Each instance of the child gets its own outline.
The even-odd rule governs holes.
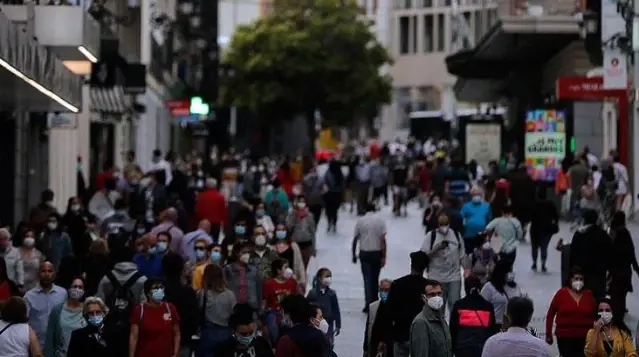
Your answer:
[[[329,326],[327,334],[331,348],[334,344],[334,336],[338,336],[341,328],[341,315],[337,296],[335,291],[330,288],[332,280],[332,272],[327,268],[321,268],[318,271],[313,281],[313,286],[307,296],[309,302],[317,304],[322,310],[324,319],[328,322]]]
[[[298,291],[297,283],[293,278],[293,271],[289,268],[288,263],[285,259],[277,259],[271,263],[272,275],[274,278],[266,280],[263,285],[262,300],[262,307],[265,312],[265,323],[268,330],[268,334],[272,346],[276,346],[280,331],[281,317],[281,307],[280,303],[286,296],[296,294]]]

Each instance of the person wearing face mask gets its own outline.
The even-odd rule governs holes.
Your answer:
[[[487,282],[494,269],[499,257],[495,252],[491,244],[490,237],[485,237],[483,241],[477,241],[482,244],[476,248],[470,258],[470,273],[481,281],[482,285]]]
[[[117,199],[120,198],[120,194],[116,189],[116,182],[113,177],[105,182],[104,187],[93,195],[90,200],[87,207],[90,214],[94,215],[99,223],[106,219],[114,213],[114,204]]]
[[[489,236],[495,235],[499,237],[501,245],[499,252],[500,259],[506,261],[510,264],[510,270],[512,270],[516,256],[516,250],[519,243],[525,240],[522,225],[519,220],[512,215],[512,211],[509,206],[505,206],[502,211],[502,216],[494,219],[489,222],[485,229]],[[546,272],[545,261],[542,267],[542,271]]]
[[[251,264],[257,267],[261,279],[264,281],[273,277],[271,266],[273,262],[279,258],[276,252],[271,249],[267,244],[268,240],[266,231],[264,227],[258,225],[254,228],[253,237],[254,248],[251,254],[251,258],[250,260]]]
[[[255,204],[255,213],[256,225],[261,226],[265,229],[268,239],[272,238],[275,230],[275,226],[271,217],[267,214],[265,206],[263,202],[258,200]]]
[[[157,249],[158,241],[158,237],[150,233],[144,237],[144,251],[134,255],[132,260],[136,265],[140,273],[150,278],[154,278],[162,276],[162,258]]]
[[[439,194],[433,194],[430,198],[429,206],[425,209],[423,217],[422,223],[425,228],[427,232],[437,228],[438,226],[438,218],[441,213],[443,213],[443,205]]]
[[[110,336],[104,328],[104,322],[108,309],[105,304],[100,298],[94,297],[87,297],[84,302],[82,314],[87,323],[84,327],[74,330],[71,335],[67,351],[66,357],[85,357],[89,350],[92,357],[108,357],[113,356],[112,342]]]
[[[393,349],[392,336],[386,334],[382,324],[388,320],[389,309],[387,301],[392,282],[390,279],[381,279],[379,286],[379,299],[371,304],[368,311],[363,347],[364,357],[374,357],[381,353],[387,357],[393,357]]]
[[[129,357],[176,357],[180,356],[180,347],[181,343],[180,324],[181,319],[174,305],[164,301],[165,295],[165,289],[164,285],[160,279],[150,278],[144,284],[144,290],[148,300],[136,306],[131,315],[131,329],[129,343]]]
[[[332,272],[327,268],[320,268],[315,276],[313,280],[313,287],[307,295],[307,300],[312,303],[316,303],[321,309],[325,321],[327,321],[329,326],[327,335],[331,348],[334,344],[334,337],[340,335],[341,325],[341,313],[336,292],[330,288],[332,281]]]
[[[185,235],[182,241],[182,251],[185,253],[187,261],[192,261],[197,258],[196,255],[197,251],[193,248],[197,242],[203,239],[207,246],[208,246],[214,243],[213,239],[210,235],[212,226],[208,220],[201,220],[198,225],[198,229],[188,233]]]
[[[53,214],[48,218],[47,227],[36,242],[36,246],[54,265],[56,271],[60,268],[60,264],[65,257],[74,256],[70,238],[67,233],[63,231],[63,227],[59,224],[60,218],[58,214]]]
[[[211,262],[211,251],[210,246],[204,238],[197,238],[194,247],[195,257],[193,260],[186,262],[184,269],[184,275],[185,281],[189,282],[192,288],[196,290],[202,288],[202,279],[205,269]]]
[[[325,357],[330,353],[331,349],[324,334],[314,325],[309,321],[317,315],[316,311],[311,305],[302,295],[296,294],[285,297],[281,302],[283,317],[283,324],[286,325],[286,330],[278,341],[276,347],[275,357],[288,357],[292,356],[315,357]]]
[[[239,243],[233,247],[231,263],[227,264],[224,268],[225,276],[227,280],[229,289],[235,294],[238,303],[247,303],[257,311],[260,310],[262,299],[262,282],[257,268],[250,263],[252,247],[252,243]]]
[[[463,234],[466,250],[466,254],[471,254],[476,244],[477,237],[483,232],[488,224],[491,220],[492,216],[490,205],[483,201],[483,197],[481,189],[477,188],[473,188],[470,193],[471,195],[471,201],[465,203],[462,207],[460,214],[464,221],[464,230]]]
[[[88,246],[91,242],[85,240],[86,225],[86,221],[88,218],[88,212],[85,211],[82,205],[81,199],[78,197],[72,197],[68,199],[67,210],[62,220],[63,224],[66,228],[66,230],[72,242],[74,254],[79,257],[85,256],[87,253]]]
[[[444,300],[447,304],[450,310],[453,305],[461,296],[461,279],[460,270],[465,259],[465,242],[461,238],[459,233],[451,229],[448,216],[441,214],[438,218],[439,228],[426,234],[421,250],[428,255],[430,262],[427,270],[429,278],[436,279],[440,284],[444,292]]]
[[[250,306],[246,304],[238,304],[234,307],[233,312],[229,318],[228,323],[232,331],[233,335],[217,345],[212,356],[221,357],[274,357],[273,350],[267,338],[259,334],[256,322],[254,318],[254,312]]]
[[[312,326],[313,326],[319,330],[325,335],[327,336],[328,342],[330,345],[330,337],[329,328],[330,328],[329,324],[324,317],[322,311],[321,307],[313,303],[310,303],[312,309],[315,313],[315,315],[311,317],[310,321]],[[334,352],[329,350],[326,356],[333,356]]]
[[[593,327],[588,332],[586,340],[585,351],[586,357],[637,357],[637,353],[634,349],[632,342],[632,335],[630,330],[624,322],[622,316],[620,317],[613,314],[614,307],[610,299],[603,299],[598,302],[597,311],[598,319],[594,322]]]
[[[294,209],[288,217],[286,222],[289,229],[292,240],[297,243],[301,250],[305,270],[311,257],[315,255],[316,243],[316,225],[313,216],[310,214],[305,196],[299,196]]]
[[[451,336],[448,324],[445,319],[443,310],[444,302],[442,285],[438,281],[432,280],[428,280],[422,298],[424,302],[424,306],[421,313],[417,315],[412,323],[410,330],[410,338],[409,343],[411,356],[432,357],[453,357]]]
[[[596,308],[595,298],[590,290],[584,288],[584,276],[582,270],[575,266],[570,273],[570,286],[560,288],[553,297],[546,315],[546,341],[549,345],[553,345],[553,324],[555,324],[555,334],[559,351],[562,356],[566,356],[583,357],[587,334],[591,327],[594,319],[592,313]]]
[[[53,308],[49,316],[46,339],[43,351],[45,357],[66,357],[69,343],[73,331],[85,327],[88,321],[83,317],[84,281],[81,277],[75,277],[72,281],[69,289],[66,302],[60,304]]]
[[[265,312],[264,317],[271,345],[275,345],[280,335],[280,326],[282,322],[282,315],[280,302],[287,296],[298,293],[296,281],[293,278],[293,272],[286,261],[282,259],[278,259],[273,262],[271,267],[273,278],[264,281],[262,293],[262,311]]]
[[[496,265],[494,270],[490,277],[488,282],[484,284],[481,290],[481,295],[489,302],[493,305],[495,313],[496,323],[496,332],[501,331],[505,320],[503,320],[505,312],[509,299],[524,295],[520,288],[515,282],[515,278],[514,273],[509,271],[510,269],[509,263],[505,261],[499,261]]]
[[[101,236],[106,238],[111,248],[115,250],[127,245],[132,230],[135,222],[128,214],[127,205],[124,199],[116,199],[114,206],[114,213],[101,222],[99,230]]]
[[[161,217],[161,223],[151,229],[150,234],[159,235],[164,232],[168,233],[170,235],[170,239],[166,248],[188,260],[188,252],[184,252],[183,250],[184,233],[178,226],[178,211],[174,208],[170,207],[163,211]]]
[[[48,217],[53,213],[57,213],[57,209],[55,207],[53,203],[54,199],[54,193],[49,189],[45,189],[41,194],[40,203],[31,209],[28,220],[29,226],[35,230],[38,235],[45,229],[47,222]]]
[[[481,357],[483,346],[487,339],[494,334],[496,330],[496,322],[494,309],[492,304],[484,299],[480,293],[482,285],[480,280],[474,276],[469,276],[464,280],[464,285],[466,296],[458,301],[454,304],[450,314],[450,323],[451,343],[455,357]]]
[[[28,228],[24,233],[24,237],[22,241],[22,246],[18,249],[20,254],[24,273],[24,290],[27,291],[33,288],[37,285],[40,266],[44,259],[44,255],[35,246],[36,241],[35,236],[35,232]]]
[[[301,251],[297,243],[292,240],[288,232],[288,227],[284,224],[278,224],[275,231],[274,250],[280,258],[285,259],[288,263],[290,268],[293,270],[295,279],[298,283],[300,291],[306,291],[306,270],[305,270]]]

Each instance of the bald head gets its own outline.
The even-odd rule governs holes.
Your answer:
[[[210,233],[211,229],[211,225],[210,221],[206,220],[201,220],[198,225],[198,228],[206,232],[206,233]]]
[[[174,208],[169,208],[164,211],[164,219],[165,221],[176,222],[178,217],[178,213],[176,209]]]
[[[53,264],[49,261],[45,261],[40,265],[39,274],[39,282],[41,286],[45,289],[51,287],[55,279],[55,268]]]

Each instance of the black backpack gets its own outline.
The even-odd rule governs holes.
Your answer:
[[[111,270],[106,275],[112,285],[112,291],[107,298],[106,304],[109,309],[108,318],[109,321],[112,326],[129,328],[132,312],[135,307],[135,303],[136,299],[131,290],[132,286],[144,275],[139,272],[136,272],[122,285],[115,276]]]
[[[436,238],[436,231],[434,228],[431,232],[430,237],[430,252],[433,249]],[[461,241],[460,234],[456,231],[454,231],[456,239],[457,239],[458,246],[461,250]]]

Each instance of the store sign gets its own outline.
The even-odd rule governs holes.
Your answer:
[[[613,39],[620,33],[626,33],[626,22],[618,11],[619,0],[601,0],[601,41],[603,45],[603,85],[604,89],[626,89],[628,83],[627,58],[618,45]]]
[[[55,114],[57,113],[52,113],[48,115],[48,127],[51,129],[75,129],[77,125],[77,115],[70,113],[63,113]]]
[[[524,151],[525,161],[529,173],[533,180],[551,182],[555,181],[561,168],[561,162],[565,158],[567,149],[566,124],[566,114],[564,110],[544,109],[526,111],[526,118],[525,147]]]
[[[165,106],[169,109],[173,117],[186,116],[190,115],[190,102],[187,100],[169,100],[165,102]]]
[[[501,157],[501,139],[502,132],[500,124],[488,123],[476,124],[470,123],[467,124],[465,129],[466,153],[466,161],[475,160],[482,167],[487,168],[490,161],[497,160]]]

